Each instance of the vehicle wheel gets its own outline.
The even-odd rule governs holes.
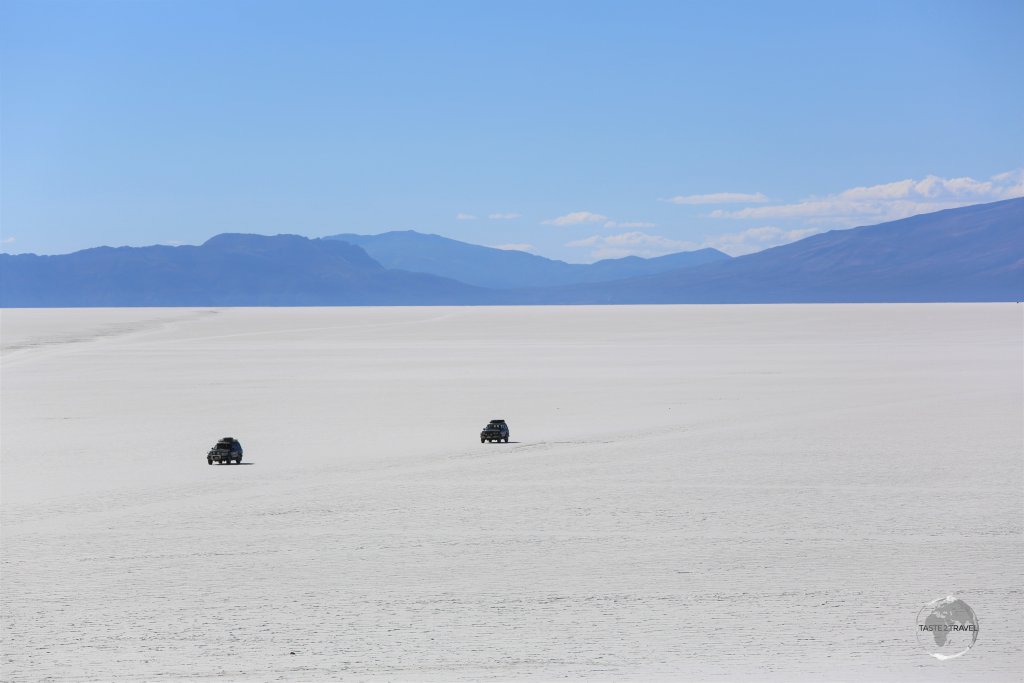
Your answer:
[[[509,439],[509,437],[507,436],[505,437],[504,438],[504,442],[507,443],[508,443]]]
[[[208,465],[212,465],[213,463],[212,459],[210,458],[208,458]]]
[[[480,440],[481,443],[484,443],[486,439],[482,438]]]

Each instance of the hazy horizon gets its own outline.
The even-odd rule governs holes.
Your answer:
[[[254,234],[266,236],[287,235],[296,235],[310,239],[319,239],[325,237],[335,237],[336,235],[313,236],[290,232],[270,233],[242,233],[217,233],[209,235],[193,244],[177,243],[166,244],[158,243],[143,245],[128,245],[98,244],[85,247],[81,250],[102,247],[117,248],[127,246],[137,247],[156,246],[201,246],[208,240],[223,234]],[[380,235],[395,232],[414,232],[424,235],[440,237],[478,246],[508,250],[516,250],[515,245],[495,246],[457,239],[448,235],[437,233],[429,233],[414,229],[398,230],[384,230],[366,233],[351,232],[337,233],[337,235],[352,234],[366,236]],[[731,254],[727,249],[721,246],[699,245],[691,245],[687,248],[679,251],[693,251],[709,248],[722,252],[732,257],[743,256],[759,252],[782,244],[771,244],[749,251],[745,251],[738,254]],[[590,264],[602,259],[592,259],[581,261],[566,261],[530,251],[530,253],[554,260],[561,260],[567,263],[584,264]],[[835,230],[850,230],[861,227],[869,227],[874,224],[847,226],[822,230],[819,232],[829,232]],[[963,206],[971,206],[972,204],[957,205],[933,209],[922,213],[933,213],[950,208],[959,208]],[[620,254],[606,257],[610,259],[623,258],[627,256],[636,256],[633,254]],[[653,258],[675,252],[667,252],[665,254],[647,255],[640,258]],[[811,235],[796,236],[793,241],[798,241]],[[4,250],[0,248],[0,253],[17,253]],[[64,255],[62,254],[36,254],[40,255]],[[924,214],[912,214],[904,217]]]

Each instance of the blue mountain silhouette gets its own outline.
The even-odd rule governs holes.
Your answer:
[[[313,240],[295,235],[266,236],[222,233],[199,246],[101,247],[58,256],[0,254],[0,307],[152,306],[445,305],[517,304],[1024,301],[1024,202],[1023,198],[934,212],[872,226],[826,232],[786,245],[733,259],[713,250],[679,253],[653,259],[625,258],[585,265],[569,264],[529,254],[472,245],[433,235],[405,232],[373,236],[343,235]]]

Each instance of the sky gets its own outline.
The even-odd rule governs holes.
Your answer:
[[[857,2],[529,2],[346,2],[230,0],[0,0],[0,249],[9,253],[61,254],[100,245],[198,244],[222,232],[319,236],[409,229],[578,263],[631,255],[650,256],[711,246],[737,256],[827,230],[873,224],[922,212],[1024,195],[1024,3],[1017,0]]]

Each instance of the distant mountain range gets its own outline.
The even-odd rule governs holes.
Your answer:
[[[340,234],[323,239],[341,240],[361,247],[375,260],[386,268],[433,274],[484,288],[505,289],[560,286],[574,284],[604,282],[634,277],[659,274],[682,268],[729,260],[729,256],[715,249],[708,248],[647,259],[636,257],[603,260],[590,264],[571,264],[519,251],[500,249],[470,244],[435,235],[427,235],[412,231],[397,231],[376,235]]]
[[[740,303],[1024,301],[1024,198],[934,212],[873,226],[825,232],[788,244],[718,263],[617,282],[536,293],[536,301],[542,304],[554,295],[563,303]]]
[[[199,246],[101,247],[58,256],[0,255],[0,304],[4,307],[155,306],[254,306],[389,305],[393,304],[424,305],[458,302],[470,304],[490,302],[487,291],[437,276],[385,269],[357,246],[334,240],[313,240],[293,235],[264,236],[222,233]]]
[[[872,226],[823,233],[786,245],[734,259],[711,248],[648,259],[629,257],[586,265],[565,263],[521,252],[490,248],[410,231],[368,236],[349,233],[315,240],[293,235],[264,236],[237,234],[217,235],[200,246],[100,247],[58,256],[0,254],[0,307],[168,306],[459,305],[506,304],[878,302],[1017,301],[1024,299],[1024,202],[1023,198],[936,212]]]

